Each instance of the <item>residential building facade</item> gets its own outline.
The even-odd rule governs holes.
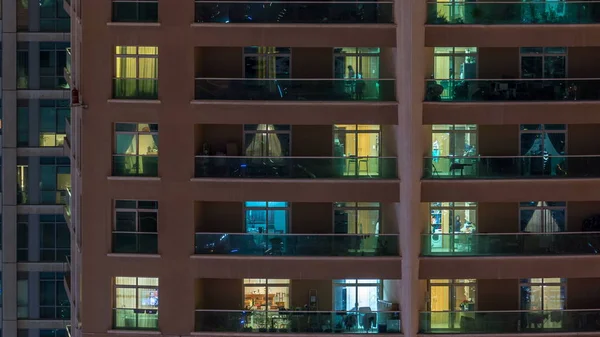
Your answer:
[[[373,333],[397,336],[520,334],[567,336],[583,333],[600,336],[598,249],[600,245],[600,197],[594,185],[599,182],[600,128],[597,52],[600,45],[600,19],[596,2],[428,2],[421,0],[366,2],[227,2],[180,0],[68,0],[64,5],[71,18],[71,117],[67,137],[71,175],[68,221],[71,232],[71,261],[67,293],[72,302],[70,336],[244,336],[278,334],[304,335]]]

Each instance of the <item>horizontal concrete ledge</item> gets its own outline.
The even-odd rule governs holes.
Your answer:
[[[64,214],[64,205],[17,205],[17,212],[21,214]]]
[[[381,184],[400,183],[400,180],[388,179],[316,179],[283,179],[275,178],[271,179],[257,178],[258,179],[250,178],[192,178],[189,180],[193,182],[228,183],[287,183],[285,184],[294,183],[308,183],[319,184],[323,183],[330,184],[363,184],[367,183],[372,184]]]
[[[319,101],[255,101],[195,100],[190,102],[190,112],[195,123],[204,124],[278,124],[311,125],[360,124],[398,125],[398,107],[397,102],[341,102]]]
[[[147,100],[127,99],[108,99],[107,102],[113,104],[160,104],[163,102],[160,100]]]
[[[17,270],[24,272],[64,272],[68,270],[66,262],[17,262]]]
[[[107,22],[106,24],[107,26],[111,26],[138,27],[160,27],[162,23],[158,22],[154,23],[155,22]]]
[[[495,334],[491,333],[481,334],[472,334],[468,333],[460,334],[419,334],[416,336],[423,337],[441,337],[439,336],[448,337],[521,337],[525,336],[530,337],[574,337],[578,336],[595,337],[600,337],[600,332],[559,332],[531,333],[507,333]]]
[[[148,181],[157,182],[161,181],[161,177],[145,177],[125,176],[107,176],[107,180],[120,181],[137,181],[144,182],[142,181],[150,182]]]
[[[17,325],[18,329],[64,329],[66,324],[70,324],[71,320],[56,320],[34,319],[17,319]]]
[[[483,47],[519,47],[523,46],[540,47],[588,47],[600,45],[600,24],[555,24],[535,25],[531,24],[513,25],[453,25],[425,25],[425,43],[427,47],[448,47],[464,45]]]
[[[129,259],[132,258],[155,258],[160,259],[162,256],[159,254],[144,254],[120,253],[108,253],[106,254],[108,257],[125,258]]]
[[[555,178],[551,179],[475,179],[421,180],[422,202],[463,201],[494,202],[516,202],[534,200],[590,201],[600,200],[600,178]]]
[[[553,277],[557,275],[567,278],[593,278],[600,277],[600,255],[536,255],[534,256],[494,256],[458,257],[454,258],[442,257],[420,257],[420,263],[419,278],[424,279],[451,278],[498,279],[512,279],[538,277]]]
[[[231,336],[248,337],[268,337],[279,336],[304,337],[327,336],[331,335],[335,336],[344,337],[355,337],[363,334],[354,334],[334,333],[336,334],[328,333],[260,333],[252,332],[248,333],[228,332],[191,332],[192,336],[212,336],[216,337],[219,336],[227,337]],[[394,337],[398,336],[403,336],[403,334],[386,333],[384,334],[378,334],[380,335]]]
[[[69,42],[71,37],[70,32],[17,32],[17,41],[28,41],[49,42]]]
[[[55,156],[53,157],[60,156],[64,156],[65,150],[63,145],[59,147],[23,147],[17,148],[17,156]]]
[[[160,331],[137,330],[107,330],[108,335],[109,334],[116,334],[122,336],[130,336],[128,335],[134,336],[155,335],[162,335],[162,332]],[[83,333],[83,335],[90,335],[87,333]]]
[[[33,89],[23,90],[19,89],[17,92],[17,98],[20,99],[71,99],[71,90],[37,90]],[[55,39],[50,41],[56,41]]]
[[[384,261],[388,262],[393,261],[402,262],[402,256],[383,256],[379,257],[369,256],[262,256],[240,255],[197,254],[189,256],[189,257],[192,259],[203,259],[242,260],[246,261],[251,260],[270,261],[278,259],[293,261],[320,261],[324,262],[337,261],[369,262]]]
[[[583,124],[600,123],[600,100],[596,101],[552,101],[524,102],[508,101],[480,102],[423,102],[423,124],[470,124],[493,125],[532,124],[546,123],[557,124]]]
[[[233,28],[242,28],[246,29],[251,28],[265,28],[270,29],[293,28],[329,28],[346,30],[347,29],[362,29],[366,28],[385,29],[396,28],[396,24],[380,24],[376,23],[372,24],[338,24],[334,23],[322,24],[314,24],[310,23],[306,24],[296,23],[297,24],[267,23],[229,23],[225,24],[221,23],[193,23],[189,26],[193,28],[202,28],[209,27],[222,28],[226,27]]]

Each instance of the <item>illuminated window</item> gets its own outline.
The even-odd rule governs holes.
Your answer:
[[[159,296],[158,287],[159,283],[158,278],[130,277],[115,277],[114,282],[114,328],[119,329],[147,329],[154,330],[158,329],[158,318]]]
[[[278,316],[281,309],[290,310],[290,279],[244,279],[244,309],[254,311],[250,318],[249,326],[254,329],[266,329],[271,327],[272,318]],[[282,326],[278,326],[278,328],[287,328],[287,322],[281,322]]]
[[[339,202],[334,204],[334,233],[339,234],[379,234],[381,230],[380,225],[380,216],[381,208],[380,203],[374,202]]]
[[[117,46],[115,50],[115,79],[113,89],[113,98],[124,99],[158,99],[158,47],[144,46]]]
[[[246,124],[244,127],[244,146],[246,156],[261,157],[281,157],[290,155],[291,131],[291,125],[259,124]]]
[[[563,232],[566,228],[566,202],[560,202],[532,201],[530,202],[521,202],[519,210],[520,226],[520,231],[530,233],[540,233]],[[534,243],[539,245],[539,242]],[[528,243],[526,240],[524,244]]]
[[[113,176],[158,176],[158,158],[159,146],[158,124],[117,123],[115,130],[115,147],[113,157]]]
[[[380,167],[379,157],[381,156],[381,129],[380,125],[375,125],[336,124],[333,129],[334,137],[333,152],[335,158],[343,158],[345,164],[339,167],[343,170],[342,175],[379,175]]]
[[[527,326],[527,328],[546,329],[557,329],[562,327],[562,319],[552,319],[551,311],[562,310],[566,309],[566,279],[560,278],[531,278],[529,279],[520,279],[520,310],[535,312],[529,315],[539,314],[539,318],[529,324],[536,324],[533,326]],[[547,311],[545,314],[543,311]]]
[[[70,110],[69,105],[71,103],[67,100],[40,100],[40,123],[39,134],[40,138],[39,145],[41,147],[57,147],[62,146],[66,135],[66,118],[70,116]]]
[[[477,202],[435,202],[430,204],[430,226],[429,232],[436,235],[429,236],[430,244],[429,248],[431,252],[441,253],[444,252],[471,252],[472,248],[472,235],[466,235],[477,232],[476,226],[477,222]]]
[[[382,292],[381,280],[375,279],[342,279],[333,281],[334,293],[334,309],[342,311],[361,311],[361,308],[369,308],[373,311],[376,311],[378,302],[381,298]]]
[[[449,175],[456,174],[455,169],[456,165],[452,165],[462,159],[455,157],[472,157],[477,155],[477,125],[453,125],[437,124],[432,126],[432,140],[431,151],[433,167],[432,170],[438,175]],[[462,168],[461,174],[473,174],[475,168],[472,166],[467,166]]]
[[[429,306],[429,310],[433,312],[430,320],[428,329],[457,329],[461,327],[461,322],[462,312],[476,310],[477,290],[477,281],[474,279],[431,279],[428,283],[430,299]]]

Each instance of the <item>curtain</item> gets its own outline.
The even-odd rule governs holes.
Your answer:
[[[158,58],[153,57],[149,58],[142,57],[138,59],[138,67],[139,83],[138,88],[140,96],[145,97],[155,97],[157,93],[158,87]]]
[[[277,134],[268,132],[259,132],[262,131],[274,131],[274,125],[268,124],[259,124],[257,128],[256,133],[252,139],[250,143],[246,148],[246,156],[257,157],[281,157],[283,153],[282,149],[282,145],[279,139]]]
[[[137,138],[135,134],[118,133],[116,137],[116,154],[121,156],[123,160],[119,162],[124,162],[124,168],[123,168],[125,172],[135,172],[137,169],[137,157],[138,153],[137,144]]]
[[[136,95],[137,91],[136,87],[137,69],[137,59],[133,56],[121,56],[116,58],[116,68],[115,66],[116,73],[115,92],[115,97],[131,97]]]

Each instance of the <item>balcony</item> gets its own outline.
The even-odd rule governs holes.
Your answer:
[[[600,7],[600,2],[594,1],[557,3],[545,2],[502,2],[465,2],[455,3],[431,2],[427,4],[428,10],[427,24],[438,25],[524,25],[547,24],[595,24],[600,23],[600,16],[597,11]]]
[[[112,252],[115,253],[138,254],[158,254],[158,233],[124,232],[112,232]]]
[[[131,309],[115,308],[113,311],[113,328],[117,330],[158,330],[158,310],[140,309]]]
[[[420,334],[501,334],[508,333],[512,334],[529,333],[560,333],[597,332],[600,328],[598,321],[600,310],[542,310],[538,311],[472,311],[450,312],[420,312]]]
[[[112,176],[144,177],[158,177],[158,156],[154,155],[134,156],[136,155],[113,155],[112,164]]]
[[[122,78],[113,78],[113,99],[145,100],[158,100],[158,79]]]
[[[289,179],[397,179],[396,158],[389,157],[256,157],[207,156],[195,156],[195,178],[246,178]]]
[[[231,2],[227,3],[206,1],[195,1],[195,22],[200,23],[232,23],[255,24],[393,24],[393,2],[331,2],[327,1],[321,2]]]
[[[394,234],[388,235],[378,235],[326,234],[320,235],[314,234],[241,234],[207,233],[195,233],[195,254],[247,255],[254,256],[323,256],[358,257],[391,256],[399,256],[398,235]]]
[[[67,223],[71,223],[71,214],[72,216],[71,209],[71,201],[72,197],[71,190],[70,188],[67,188],[65,192],[64,201],[64,216],[67,222]]]
[[[158,0],[133,1],[131,0],[116,0],[112,2],[112,22],[123,22],[154,23],[158,22]]]
[[[368,334],[378,333],[383,334],[400,333],[400,313],[396,311],[362,312],[334,311],[264,311],[250,310],[246,311],[234,310],[195,310],[195,332],[234,332],[241,333],[245,332],[294,333],[324,333],[333,334],[337,333]]]
[[[547,255],[600,255],[600,232],[564,232],[562,233],[496,233],[490,234],[486,233],[458,234],[422,234],[422,256],[443,257],[482,256],[524,256]]]
[[[538,101],[600,101],[600,79],[589,78],[591,79],[468,79],[464,80],[438,79],[426,81],[426,93],[425,102],[482,102],[515,101],[527,102]]]
[[[195,100],[252,100],[275,101],[337,101],[341,102],[356,101],[368,102],[395,101],[395,79],[362,79],[358,80],[336,79],[234,79],[196,78]]]
[[[478,156],[476,157],[425,157],[423,179],[429,180],[446,179],[544,179],[579,178],[600,178],[600,156]]]
[[[66,48],[66,64],[64,70],[64,75],[65,81],[70,85],[68,86],[73,87],[72,74],[71,68],[72,64],[72,59],[71,48],[69,47],[70,48]]]

